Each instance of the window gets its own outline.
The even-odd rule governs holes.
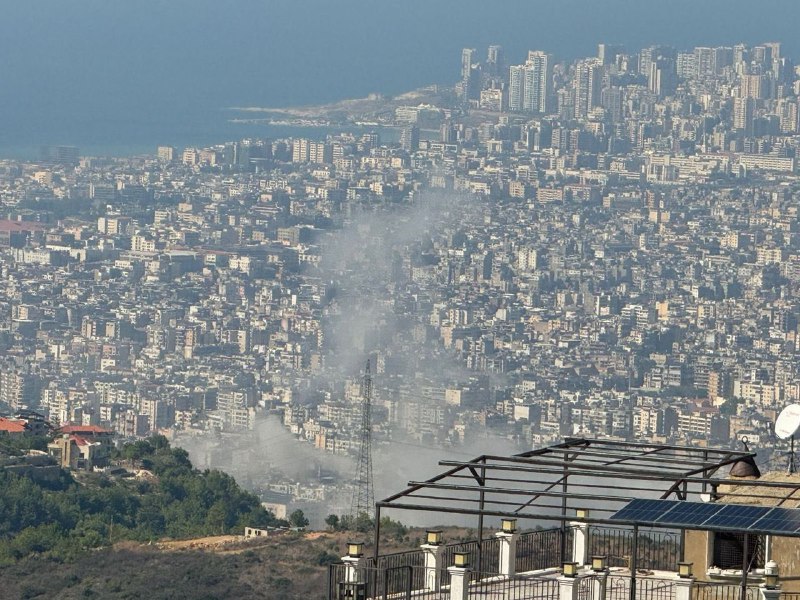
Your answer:
[[[741,570],[743,565],[744,551],[744,534],[728,532],[714,532],[713,558],[712,565],[721,569],[728,569]],[[756,569],[763,569],[765,564],[765,555],[766,543],[765,536],[750,535],[748,539],[748,546],[747,550],[749,571]]]

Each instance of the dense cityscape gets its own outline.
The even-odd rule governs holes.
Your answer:
[[[315,520],[348,503],[361,422],[361,377],[368,360],[372,370],[372,439],[376,450],[442,448],[466,453],[488,438],[523,451],[571,436],[740,448],[742,439],[767,460],[787,449],[773,434],[774,419],[786,404],[799,401],[800,235],[796,154],[800,141],[800,72],[777,43],[686,50],[656,45],[638,51],[601,43],[597,55],[567,65],[540,49],[512,59],[498,46],[462,50],[460,79],[454,87],[432,86],[393,99],[377,97],[345,105],[287,110],[275,118],[299,126],[319,120],[339,134],[301,127],[292,139],[243,139],[205,148],[158,147],[153,156],[86,157],[70,146],[47,147],[38,161],[0,160],[0,264],[1,429],[12,434],[52,425],[64,433],[48,450],[68,468],[104,466],[110,438],[133,440],[161,433],[190,451],[196,464],[223,468],[241,477],[279,517],[301,504]],[[258,439],[292,445],[256,464],[243,465]]]

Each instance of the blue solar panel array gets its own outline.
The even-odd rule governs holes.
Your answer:
[[[681,528],[698,528],[718,530],[752,531],[780,535],[788,535],[800,533],[800,509],[694,502],[670,500],[655,500],[637,499],[632,501],[613,515],[611,519],[659,526]]]

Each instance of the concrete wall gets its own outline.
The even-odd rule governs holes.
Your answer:
[[[768,556],[778,564],[782,591],[788,592],[800,592],[800,538],[771,537],[771,551]],[[719,578],[711,579],[707,576],[707,571],[710,565],[711,555],[710,539],[711,533],[699,531],[686,531],[685,560],[693,563],[693,569],[696,579],[700,581],[708,581],[723,582]]]
[[[693,563],[693,570],[695,577],[699,580],[704,581],[708,579],[706,575],[709,565],[709,533],[702,531],[686,531],[685,536],[685,542],[684,561]]]

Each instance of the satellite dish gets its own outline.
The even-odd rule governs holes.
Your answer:
[[[790,404],[782,410],[775,423],[775,433],[778,438],[785,440],[794,437],[800,429],[800,404]]]
[[[793,474],[796,472],[794,443],[795,437],[800,429],[800,404],[791,404],[784,408],[778,417],[775,424],[775,432],[776,436],[783,440],[790,439],[791,443],[789,455],[788,473]]]

